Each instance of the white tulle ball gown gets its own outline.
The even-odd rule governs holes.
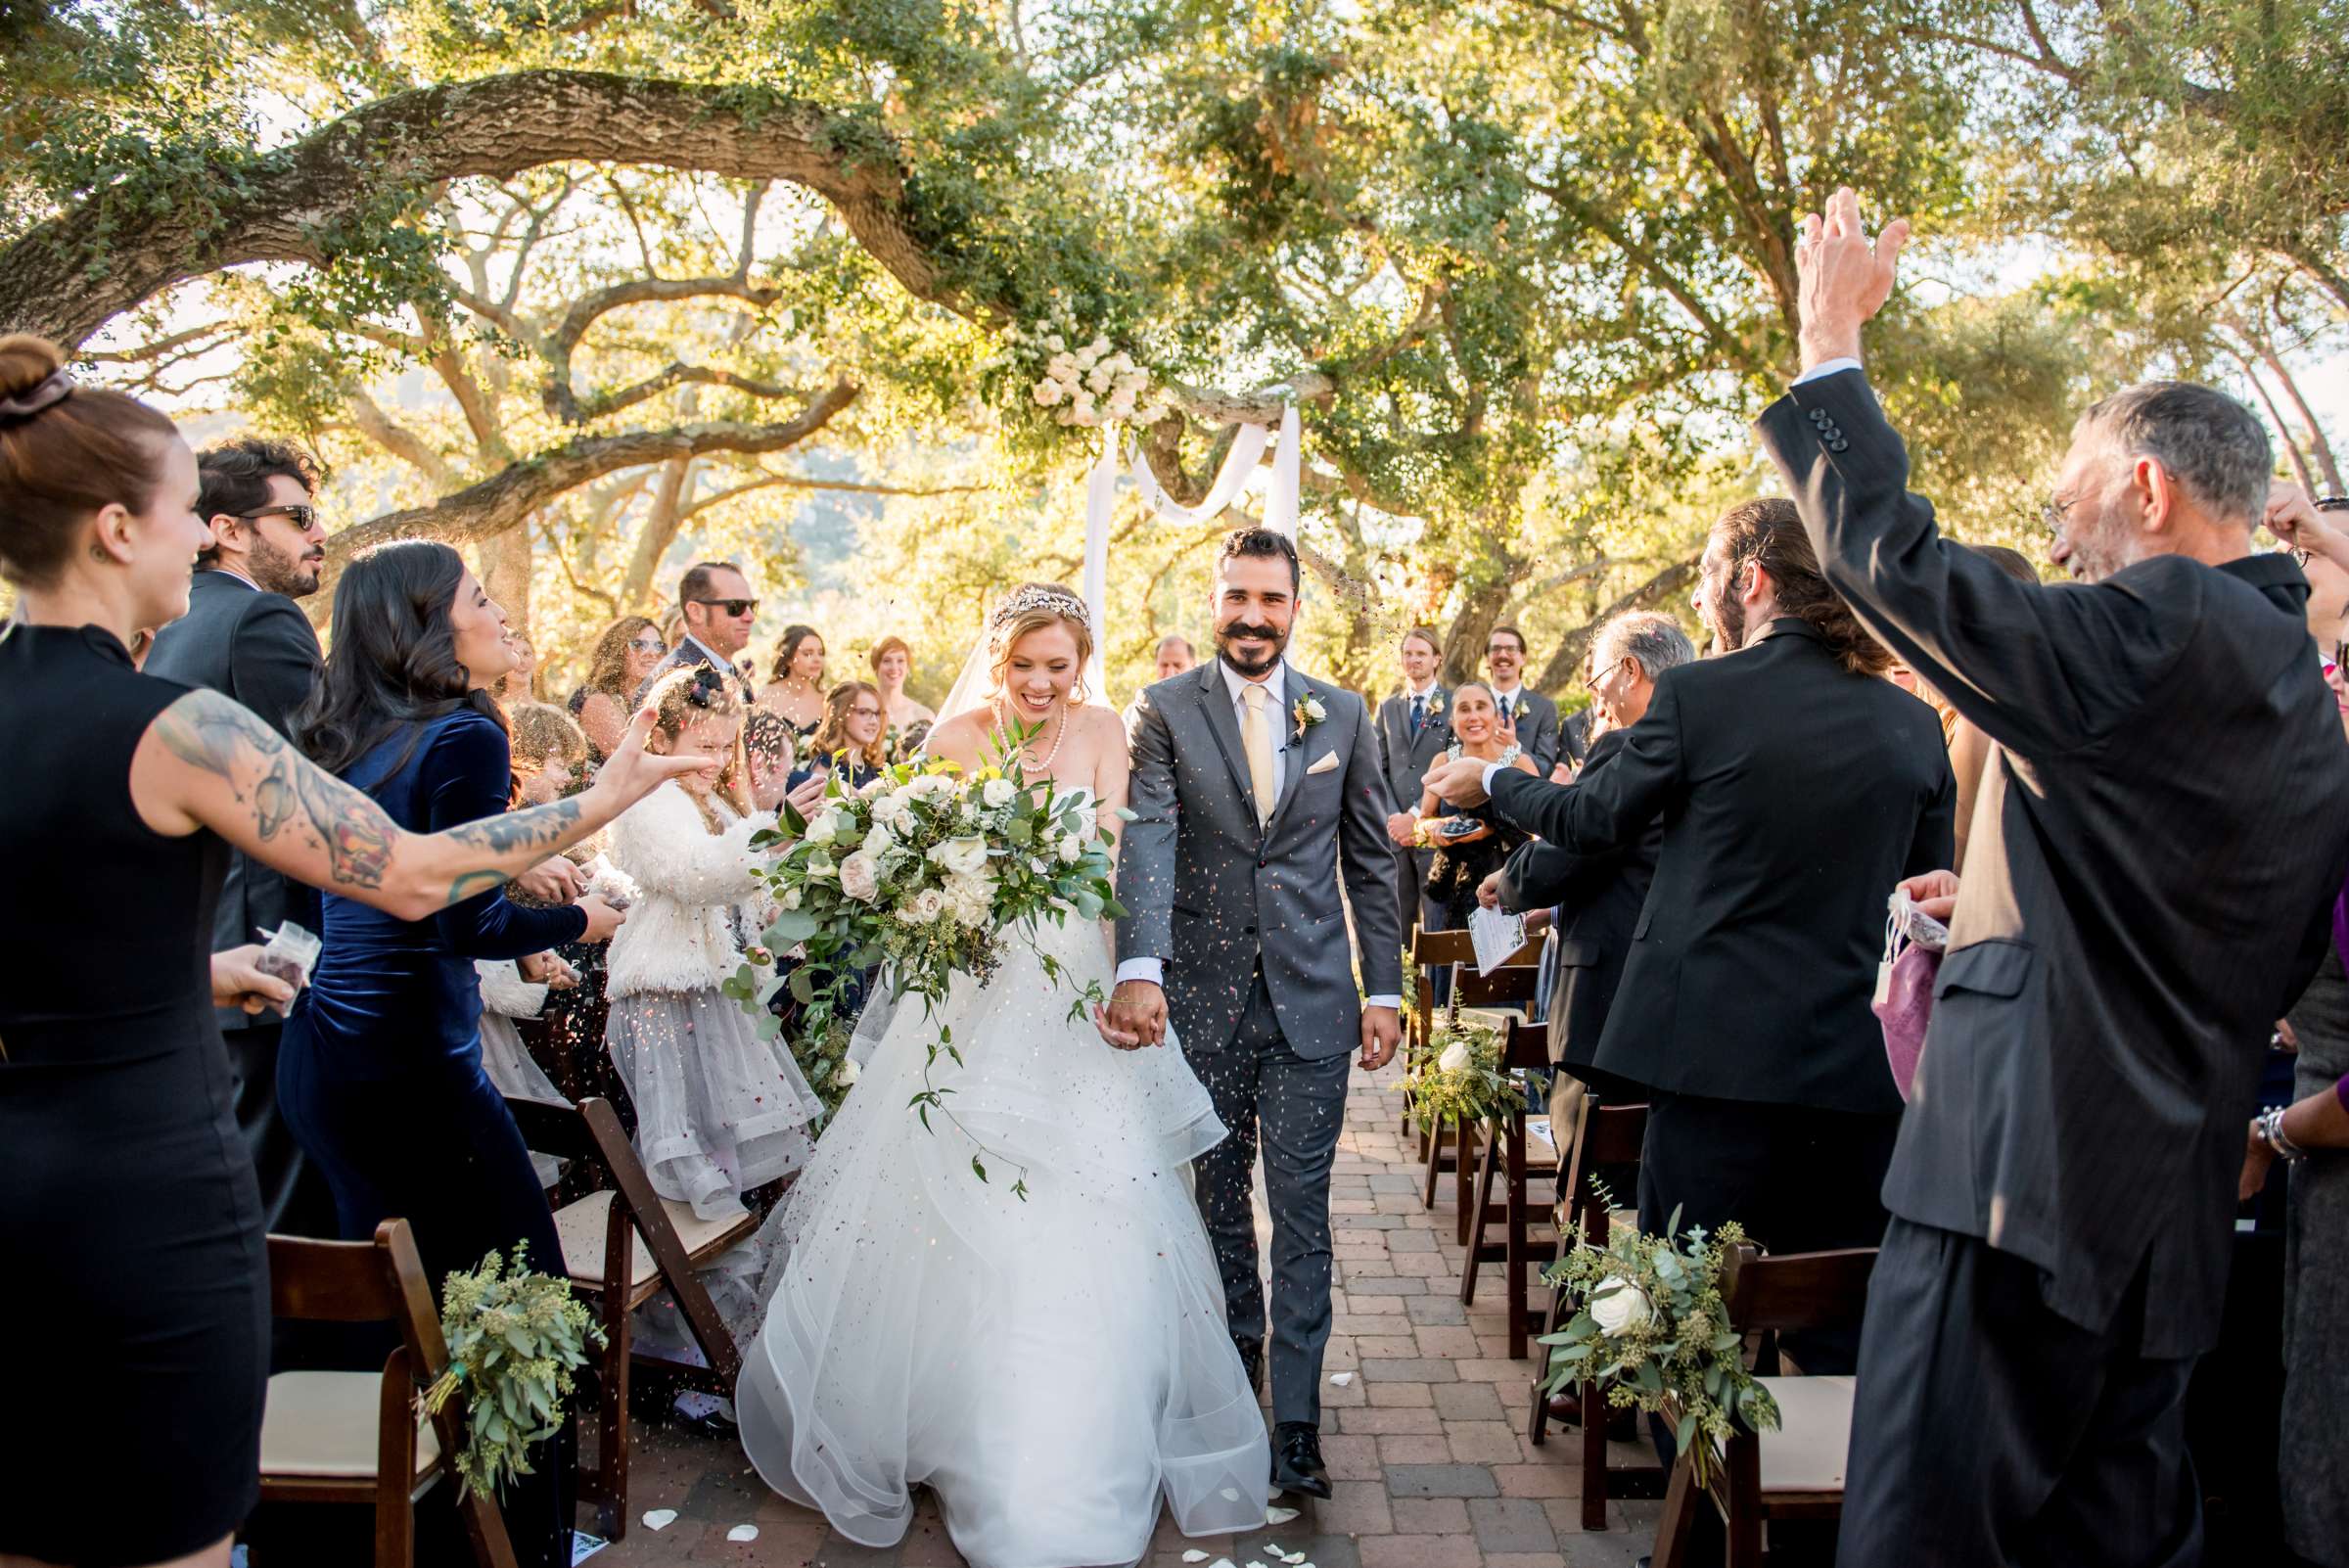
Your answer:
[[[886,1547],[906,1531],[915,1484],[933,1488],[957,1549],[977,1568],[1078,1568],[1133,1562],[1145,1553],[1164,1500],[1187,1535],[1249,1530],[1263,1521],[1270,1457],[1262,1415],[1226,1331],[1221,1283],[1182,1168],[1226,1134],[1176,1047],[1116,1051],[1068,1012],[1079,986],[1111,978],[1099,927],[1074,918],[1037,939],[1068,974],[1055,986],[1022,938],[1007,941],[1004,964],[984,988],[961,976],[935,1018],[910,996],[897,1012],[789,1201],[763,1329],[747,1354],[736,1402],[744,1447],[777,1493],[820,1511],[851,1541]],[[907,1107],[943,1026],[963,1059],[941,1058],[931,1076],[969,1136],[933,1113],[929,1131]],[[988,1181],[972,1172],[973,1137],[987,1147]],[[1028,1197],[1011,1192],[1023,1166]]]

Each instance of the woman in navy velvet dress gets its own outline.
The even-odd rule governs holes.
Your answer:
[[[323,900],[323,951],[280,1045],[279,1097],[290,1128],[333,1188],[344,1237],[363,1239],[387,1217],[406,1218],[436,1293],[447,1272],[475,1268],[488,1252],[527,1244],[531,1268],[561,1276],[564,1265],[548,1203],[514,1120],[482,1067],[477,959],[518,959],[569,942],[607,940],[621,916],[597,898],[550,909],[521,907],[493,886],[422,920],[406,920],[332,893]],[[384,545],[346,567],[336,593],[334,646],[317,695],[297,724],[297,740],[316,763],[371,797],[401,826],[422,833],[498,818],[510,802],[508,730],[484,689],[514,666],[500,612],[449,546],[422,540]],[[520,1562],[568,1568],[576,1452],[570,1425],[532,1457],[533,1473],[509,1485],[501,1503]]]
[[[210,535],[195,512],[197,462],[163,415],[118,392],[75,387],[51,344],[0,337],[0,574],[19,588],[13,624],[0,629],[0,751],[11,770],[0,796],[0,852],[15,897],[0,899],[0,948],[13,959],[0,994],[0,1343],[14,1350],[0,1433],[0,1561],[226,1568],[233,1532],[255,1500],[269,1331],[269,1286],[256,1181],[232,1113],[231,1078],[212,1004],[233,1001],[206,950],[229,848],[294,877],[417,920],[590,834],[665,778],[702,763],[644,753],[641,721],[589,791],[563,802],[426,838],[401,830],[372,802],[307,763],[259,718],[224,696],[139,673],[127,650],[138,632],[186,613],[192,558]],[[411,1126],[410,1157],[434,1158],[432,1129]]]

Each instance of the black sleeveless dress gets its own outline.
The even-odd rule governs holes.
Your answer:
[[[101,1568],[169,1559],[200,1550],[235,1529],[255,1502],[270,1319],[263,1224],[253,1171],[234,1120],[228,1062],[211,1005],[207,949],[227,847],[208,831],[172,839],[147,828],[130,801],[130,759],[153,718],[189,688],[136,672],[123,646],[103,629],[16,625],[0,630],[0,858],[10,889],[0,905],[0,1343],[9,1350],[7,1418],[0,1421],[0,1552]]]

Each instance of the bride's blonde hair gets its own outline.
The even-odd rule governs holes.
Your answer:
[[[991,614],[988,623],[990,690],[1001,693],[1012,650],[1023,636],[1057,623],[1068,626],[1076,644],[1078,674],[1070,695],[1072,703],[1081,704],[1088,699],[1083,673],[1094,649],[1088,610],[1081,597],[1061,583],[1027,582],[1013,589]]]

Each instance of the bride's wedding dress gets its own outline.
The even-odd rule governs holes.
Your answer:
[[[1042,925],[1035,943],[1065,968],[1055,985],[1024,936],[1006,940],[1001,967],[984,987],[962,975],[934,1018],[905,997],[788,1202],[764,1327],[747,1353],[736,1404],[743,1445],[764,1479],[781,1495],[824,1512],[841,1535],[872,1546],[898,1542],[911,1516],[910,1487],[933,1487],[957,1548],[978,1568],[1056,1568],[1135,1562],[1147,1550],[1163,1496],[1185,1534],[1241,1532],[1263,1522],[1270,1461],[1263,1416],[1226,1332],[1221,1281],[1182,1167],[1226,1134],[1175,1045],[1117,1051],[1069,1009],[1085,983],[1112,979],[1099,926],[1072,915],[1066,927]],[[930,1076],[969,1136],[933,1111],[928,1131],[907,1103],[922,1086],[928,1048],[947,1029],[962,1065],[942,1053]]]

